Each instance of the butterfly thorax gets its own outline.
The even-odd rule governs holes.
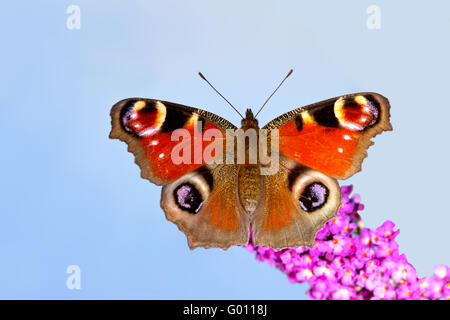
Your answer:
[[[242,119],[241,123],[242,127],[243,130],[245,131],[249,129],[253,129],[258,130],[259,128],[258,124],[258,120],[255,118],[251,109],[247,109],[246,112],[246,117]]]

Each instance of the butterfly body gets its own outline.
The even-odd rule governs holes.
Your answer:
[[[359,171],[372,137],[385,130],[391,130],[389,119],[389,101],[377,93],[359,93],[331,99],[285,113],[261,128],[249,108],[239,130],[227,120],[206,111],[164,101],[139,98],[131,98],[120,101],[111,109],[112,127],[110,137],[120,139],[128,144],[128,150],[134,154],[136,163],[141,167],[141,176],[162,187],[161,204],[168,220],[173,222],[186,234],[190,248],[201,247],[219,247],[225,249],[233,245],[247,245],[251,235],[254,245],[282,248],[313,245],[316,232],[338,212],[341,196],[337,179],[345,179]],[[187,143],[179,139],[182,135],[189,136]],[[182,153],[183,162],[173,159]],[[239,145],[239,137],[245,142]]]
[[[251,164],[247,162],[238,166],[238,181],[237,190],[239,198],[239,201],[244,210],[249,214],[253,213],[260,198],[261,183],[261,179],[259,167],[261,165],[257,157],[257,164]],[[259,143],[259,129],[258,120],[253,115],[252,109],[247,109],[246,116],[241,122],[241,129],[245,132],[250,129],[255,131]],[[250,157],[250,149],[248,143],[245,146],[245,158],[247,161]]]

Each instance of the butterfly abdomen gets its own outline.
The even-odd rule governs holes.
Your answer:
[[[258,203],[260,198],[261,188],[261,181],[260,170],[259,166],[255,165],[241,165],[238,172],[238,191],[239,199],[240,203],[247,213],[252,213],[255,209]]]

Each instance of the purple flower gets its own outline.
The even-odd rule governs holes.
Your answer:
[[[365,288],[369,290],[369,291],[373,291],[374,289],[382,284],[382,278],[380,274],[376,272],[370,273],[372,272],[365,272],[369,275],[365,284]]]
[[[356,292],[354,288],[346,286],[341,286],[337,287],[333,290],[332,297],[333,300],[352,300],[356,298]]]
[[[307,282],[311,287],[307,292],[312,299],[444,299],[450,300],[450,268],[444,265],[435,266],[433,275],[418,279],[416,270],[407,260],[406,256],[399,253],[399,247],[395,239],[400,230],[394,230],[395,224],[391,221],[386,221],[379,227],[375,229],[364,228],[359,212],[364,209],[359,195],[350,196],[353,190],[353,186],[342,186],[342,204],[336,217],[330,220],[316,235],[316,242],[311,249],[304,247],[284,249],[279,251],[266,247],[256,247],[251,243],[245,247],[250,252],[256,254],[256,259],[273,265],[287,275],[290,282],[297,283]]]
[[[312,276],[313,278],[313,273],[312,269],[306,268],[302,268],[304,269],[300,269],[295,275],[296,280],[299,282],[303,282],[310,279]]]
[[[357,259],[358,260],[362,262],[363,262],[363,264],[369,260],[373,259],[375,255],[375,252],[373,248],[369,246],[365,246],[361,244],[361,241],[357,241],[353,242],[355,243],[356,250],[355,255]],[[357,238],[355,238],[355,240],[359,239]]]
[[[406,262],[404,263],[400,262],[400,263],[394,265],[392,271],[391,277],[393,281],[397,283],[401,283],[404,281],[409,282],[407,283],[412,283],[417,281],[417,273],[414,267],[410,264]]]
[[[432,298],[435,299],[440,299],[443,294],[444,288],[442,283],[438,281],[432,281],[430,285],[430,289],[429,293]]]
[[[394,242],[390,242],[384,243],[386,242],[381,242],[378,247],[376,251],[376,257],[379,258],[387,258],[396,257],[398,254],[398,243]]]
[[[350,266],[347,266],[341,273],[341,280],[340,278],[341,283],[347,286],[351,286],[354,285],[357,275],[356,270],[352,269],[354,268]]]
[[[365,228],[360,231],[360,240],[361,244],[365,246],[369,246],[372,245],[372,237],[370,229]]]
[[[330,293],[329,286],[330,288],[330,284],[331,283],[326,280],[321,279],[317,279],[314,283],[314,284],[308,292],[309,296],[314,299],[320,300],[324,300],[328,298]]]
[[[319,261],[315,267],[314,265],[313,272],[315,277],[325,279],[332,279],[334,280],[336,272],[336,270],[329,265],[326,261]]]
[[[380,261],[376,259],[370,259],[372,260],[368,260],[365,264],[364,270],[369,274],[372,274],[378,271],[380,265]]]
[[[331,240],[330,245],[331,250],[333,254],[338,255],[346,255],[347,251],[348,246],[349,248],[349,242],[352,241],[348,238],[343,236],[337,235]]]
[[[367,281],[369,277],[369,274],[363,270],[360,270],[357,276],[356,282],[356,286],[361,288],[365,288],[366,286]]]
[[[372,299],[383,300],[391,300],[395,298],[396,294],[393,286],[388,282],[387,283],[380,281],[375,287],[373,291],[373,295]]]
[[[344,214],[340,214],[335,217],[336,218],[331,219],[327,226],[329,225],[329,231],[334,235],[342,233],[343,230],[347,232],[350,230],[350,217]]]
[[[417,282],[410,284],[405,281],[398,286],[396,290],[397,294],[397,299],[404,300],[416,300],[420,298],[418,289],[418,285]]]
[[[375,232],[378,236],[378,237],[382,238],[386,240],[390,240],[395,238],[398,235],[399,231],[400,230],[394,231],[394,228],[395,224],[391,221],[387,220],[389,221],[385,221],[382,226],[378,227]]]
[[[443,281],[448,281],[449,279],[450,274],[449,270],[450,268],[444,265],[439,265],[434,268],[434,273],[435,277],[442,280]]]

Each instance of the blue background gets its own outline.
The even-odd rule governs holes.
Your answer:
[[[448,38],[450,27],[449,2],[369,1],[285,1],[277,3],[273,1],[9,1],[0,1],[0,103],[1,107],[0,128],[2,139],[0,193],[0,298],[113,298],[210,299],[219,298],[304,299],[307,286],[289,283],[285,275],[266,264],[258,262],[245,249],[235,247],[225,252],[218,249],[188,249],[185,237],[174,224],[166,221],[159,205],[160,188],[140,178],[140,173],[124,143],[107,139],[110,129],[109,108],[120,99],[134,96],[151,97],[203,108],[239,124],[239,117],[195,73],[200,70],[241,110],[259,107],[290,68],[296,70],[259,116],[261,125],[293,108],[347,93],[362,91],[378,91],[391,100],[393,131],[377,137],[363,165],[363,171],[342,184],[353,183],[366,206],[363,216],[366,226],[375,227],[390,218],[402,229],[399,237],[400,249],[423,276],[431,273],[435,264],[449,264],[448,236],[449,214],[448,206],[449,154],[448,150],[450,49]],[[366,7],[375,3],[381,7],[381,30],[368,30]],[[73,3],[81,7],[81,30],[68,30],[66,8]],[[81,267],[81,290],[68,290],[66,268],[73,263]]]

